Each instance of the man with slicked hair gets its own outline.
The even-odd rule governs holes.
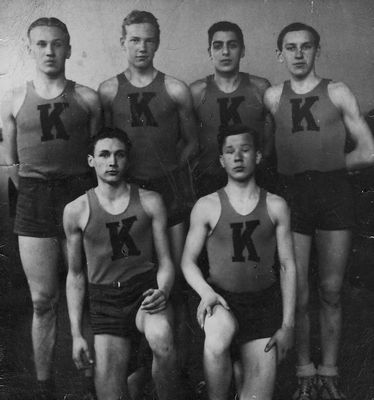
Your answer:
[[[296,319],[297,365],[298,388],[292,398],[299,400],[322,399],[337,400],[346,398],[338,384],[338,371],[337,364],[339,345],[342,329],[342,314],[341,295],[343,280],[351,246],[351,233],[355,223],[353,196],[347,172],[372,165],[374,161],[374,143],[369,129],[361,114],[356,98],[344,83],[322,78],[316,73],[315,63],[320,53],[320,36],[314,28],[303,23],[293,23],[283,28],[277,39],[277,59],[286,66],[290,79],[268,89],[265,95],[265,103],[274,116],[276,124],[275,143],[280,179],[280,193],[289,201],[291,212],[291,227],[293,234],[297,271],[297,296]],[[315,367],[310,352],[310,321],[308,312],[309,292],[309,261],[313,237],[316,245],[319,277],[321,357],[319,367]],[[347,136],[354,144],[353,150],[347,152],[346,145]]]
[[[98,96],[93,90],[67,79],[65,75],[65,64],[71,54],[70,38],[66,25],[56,18],[39,18],[30,25],[27,32],[28,38],[28,51],[35,63],[35,76],[33,80],[6,93],[1,107],[6,165],[18,166],[17,172],[12,178],[19,191],[14,230],[18,236],[20,255],[31,293],[33,305],[32,338],[34,357],[38,386],[35,398],[39,400],[55,400],[55,387],[52,369],[56,335],[56,322],[59,293],[58,268],[60,256],[64,252],[65,242],[62,226],[62,213],[65,205],[92,185],[86,161],[87,148],[90,138],[97,130],[100,123],[100,104]]]

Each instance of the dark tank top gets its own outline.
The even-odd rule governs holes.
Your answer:
[[[219,153],[217,141],[217,136],[220,125],[230,125],[240,123],[246,125],[256,130],[261,136],[264,130],[265,109],[263,103],[263,94],[258,87],[251,82],[250,75],[246,73],[240,73],[241,80],[237,89],[231,93],[226,93],[221,91],[214,80],[214,75],[206,76],[206,88],[204,97],[196,108],[199,121],[199,142],[201,147],[201,151],[199,159],[199,165],[202,170],[214,175],[216,172],[221,170],[219,162]]]
[[[20,166],[18,175],[25,177],[47,179],[61,178],[88,172],[87,153],[90,138],[89,125],[89,113],[81,106],[77,100],[78,95],[75,91],[75,82],[67,81],[65,88],[59,96],[53,99],[44,99],[37,94],[32,82],[27,82],[26,96],[22,105],[16,116],[17,136],[17,149]]]
[[[346,132],[341,113],[329,98],[327,86],[331,80],[323,79],[314,89],[305,94],[297,94],[292,90],[290,81],[285,81],[278,109],[275,114],[276,130],[275,141],[278,164],[278,172],[287,175],[291,175],[308,171],[317,171],[324,172],[345,169],[345,156]]]
[[[153,245],[152,234],[152,220],[145,212],[140,202],[138,186],[130,185],[130,201],[125,211],[115,216],[105,211],[100,204],[94,189],[90,189],[87,193],[90,213],[87,225],[83,233],[83,241],[87,260],[88,282],[96,284],[109,284],[115,281],[125,282],[137,275],[153,269],[152,254]]]
[[[177,105],[170,97],[165,88],[165,74],[159,72],[150,84],[145,87],[135,87],[129,82],[124,73],[118,75],[118,90],[112,104],[113,125],[127,132],[133,146],[131,150],[128,173],[130,177],[144,180],[158,178],[166,175],[177,167],[177,142],[179,138],[179,122]]]
[[[224,189],[218,191],[221,207],[221,214],[217,223],[207,241],[207,247],[209,263],[209,281],[220,288],[233,292],[256,292],[270,287],[277,280],[274,268],[276,247],[275,227],[268,214],[266,202],[267,192],[261,189],[258,203],[252,212],[246,215],[241,215],[234,210]]]

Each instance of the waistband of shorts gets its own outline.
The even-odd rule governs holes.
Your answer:
[[[280,284],[278,280],[277,280],[270,286],[264,289],[254,292],[255,291],[241,292],[236,292],[228,291],[217,286],[213,284],[210,284],[215,291],[224,296],[227,295],[231,297],[235,297],[243,299],[253,300],[260,299],[264,297],[268,297],[271,295],[276,295],[281,292],[280,291]]]
[[[348,173],[346,169],[338,169],[340,170],[326,171],[308,170],[301,173],[294,174],[292,175],[278,174],[278,175],[280,179],[291,180],[299,180],[324,178],[333,177],[344,177],[348,176]]]
[[[61,184],[67,182],[71,182],[72,180],[87,179],[92,178],[92,173],[90,172],[85,172],[87,173],[76,175],[71,175],[62,177],[54,178],[48,178],[44,179],[42,178],[26,177],[20,176],[19,177],[20,182],[31,183],[50,184],[48,185],[58,184],[56,185]]]
[[[130,288],[134,287],[134,282],[136,282],[140,280],[147,280],[147,279],[151,280],[156,279],[156,271],[157,270],[153,269],[152,270],[144,272],[145,273],[138,274],[130,278],[129,280],[125,281],[119,281],[115,280],[110,283],[101,284],[88,282],[89,289],[94,289],[92,290],[103,288],[116,288],[121,289],[126,288]]]

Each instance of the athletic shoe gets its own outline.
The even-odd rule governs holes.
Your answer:
[[[338,376],[328,376],[318,375],[317,379],[318,395],[318,399],[323,400],[345,400],[346,396],[340,391],[338,384]]]
[[[309,376],[305,377],[299,377],[298,380],[298,387],[296,391],[292,397],[293,400],[315,400],[317,399],[317,395],[316,380],[315,376]]]

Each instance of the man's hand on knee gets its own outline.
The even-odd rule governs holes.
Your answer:
[[[205,321],[206,316],[212,316],[215,305],[222,305],[225,309],[230,310],[230,309],[226,301],[222,296],[212,290],[207,292],[205,296],[202,297],[199,305],[197,311],[197,319],[199,326],[203,329]]]
[[[149,289],[143,293],[144,299],[141,304],[140,309],[150,314],[154,314],[166,309],[167,305],[167,297],[163,290],[159,289]]]
[[[292,349],[294,340],[294,329],[291,327],[286,327],[282,326],[281,328],[276,331],[267,344],[264,351],[269,352],[275,345],[276,347],[277,355],[277,359],[278,363],[282,361],[287,355],[288,351]]]

